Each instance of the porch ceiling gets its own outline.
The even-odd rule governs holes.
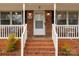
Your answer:
[[[57,3],[56,5],[56,9],[62,11],[60,10],[65,11],[79,11],[79,4],[77,3]]]
[[[54,8],[54,4],[52,3],[29,3],[25,4],[25,9],[28,10],[53,10]]]
[[[13,11],[22,10],[22,4],[20,3],[1,3],[0,6],[0,11]]]

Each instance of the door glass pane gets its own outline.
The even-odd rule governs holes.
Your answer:
[[[56,15],[57,23],[58,25],[65,24],[66,24],[66,12],[57,12],[57,17]]]
[[[69,12],[69,21],[68,19],[69,25],[74,25],[78,24],[78,12]]]
[[[35,23],[35,28],[41,28],[39,29],[43,28],[43,21],[35,21],[36,25]]]
[[[23,23],[22,18],[22,13],[20,12],[13,12],[12,15],[12,24],[22,24]]]
[[[1,12],[1,23],[2,25],[6,25],[10,24],[10,13],[8,12]]]

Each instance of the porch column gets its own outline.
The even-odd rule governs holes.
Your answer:
[[[56,24],[56,3],[54,3],[54,24]]]
[[[24,41],[25,40],[21,39],[21,56],[23,56],[23,51],[24,47],[23,43],[24,45]],[[25,24],[25,3],[23,3],[23,24]]]
[[[78,26],[79,24],[79,11],[78,13]]]
[[[69,25],[69,20],[68,22],[69,18],[69,15],[67,10],[66,15],[66,24]]]
[[[58,56],[58,39],[54,39],[55,43],[55,56]],[[54,25],[56,29],[57,20],[56,22],[56,3],[54,3]],[[53,31],[52,34],[53,36]],[[56,35],[56,34],[55,33],[55,35]],[[56,38],[56,37],[55,36],[55,38]]]
[[[0,26],[1,24],[1,12],[0,14]]]
[[[25,3],[23,3],[23,24],[25,24]]]
[[[10,23],[12,26],[12,12],[10,12]]]

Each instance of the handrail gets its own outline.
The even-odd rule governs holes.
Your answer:
[[[52,24],[52,29],[53,27],[52,32],[52,36],[54,43],[56,49],[56,41],[58,40],[58,36],[56,32],[56,29],[54,24]]]
[[[24,48],[27,37],[27,23],[25,26],[24,24],[23,31],[21,38],[23,41],[23,46]]]
[[[52,38],[54,43],[55,51],[56,57],[58,54],[58,36],[56,32],[56,28],[55,24],[52,24]]]

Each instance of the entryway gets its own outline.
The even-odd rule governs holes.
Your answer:
[[[33,35],[45,35],[45,11],[41,10],[35,10],[34,13],[34,22],[33,29],[34,27]]]

